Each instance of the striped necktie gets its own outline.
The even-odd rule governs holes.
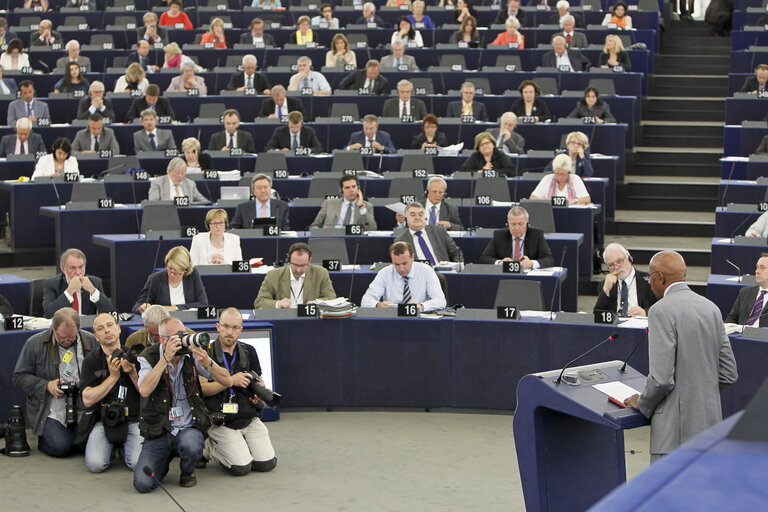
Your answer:
[[[411,292],[409,287],[408,278],[406,275],[405,277],[403,277],[404,282],[403,289],[403,296],[402,303],[404,304],[408,304],[411,300]]]

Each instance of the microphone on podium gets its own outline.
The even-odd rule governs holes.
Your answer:
[[[586,351],[567,363],[562,369],[558,377],[554,382],[554,383],[559,385],[563,380],[563,375],[566,369],[570,366],[575,362],[592,352],[604,344],[610,341],[617,339],[619,335],[618,331],[614,332],[604,340],[598,344]],[[578,377],[575,381],[571,382],[570,380],[566,379],[566,383],[574,385],[578,385]]]
[[[622,373],[626,373],[626,369],[629,358],[631,357],[640,345],[641,344],[647,339],[648,333],[648,328],[646,328],[645,331],[645,335],[641,339],[635,346],[625,360],[622,366],[619,371]]]

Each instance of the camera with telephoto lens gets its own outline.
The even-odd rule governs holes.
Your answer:
[[[207,350],[210,340],[210,336],[206,333],[189,333],[185,331],[178,331],[176,334],[181,341],[182,347],[178,352],[178,354],[190,354],[189,347],[194,346]]]
[[[30,455],[30,448],[26,438],[26,427],[21,405],[12,405],[7,423],[0,423],[0,438],[6,438],[6,445],[0,452],[12,457],[21,457]]]
[[[77,382],[59,382],[58,387],[65,395],[66,409],[65,425],[68,426],[77,424],[77,418],[75,401],[79,390]]]
[[[249,372],[252,378],[247,388],[251,392],[259,397],[262,401],[257,403],[256,407],[262,409],[265,403],[266,407],[274,408],[279,406],[282,395],[269,389],[261,384],[259,375],[254,370]]]
[[[115,427],[122,423],[126,419],[125,408],[125,400],[115,399],[103,402],[101,410],[101,418],[106,428]]]

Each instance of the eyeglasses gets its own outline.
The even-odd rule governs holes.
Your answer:
[[[210,226],[222,226],[226,224],[226,222],[222,221],[217,221],[209,223]]]
[[[219,327],[224,331],[238,331],[242,329],[242,325],[236,325],[232,326],[225,324],[221,324],[220,322]]]
[[[608,263],[607,264],[608,268],[610,268],[619,267],[623,265],[626,260],[626,257],[621,257],[621,258],[612,262]]]

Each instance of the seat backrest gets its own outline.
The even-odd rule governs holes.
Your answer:
[[[638,0],[638,9],[641,10],[646,11],[659,12],[659,4],[658,0]],[[763,8],[765,8],[765,0],[763,3]],[[583,1],[582,4],[583,6]]]
[[[198,117],[203,118],[215,119],[221,117],[227,106],[223,103],[201,103],[200,105]]]
[[[225,66],[225,67],[230,68],[237,68],[237,67],[242,65],[242,60],[243,56],[241,55],[228,55],[226,59]]]
[[[502,201],[507,202],[512,201],[506,179],[502,177],[490,178],[486,178],[484,177],[475,179],[474,186],[474,197],[487,195],[496,201]]]
[[[351,115],[355,121],[360,119],[359,109],[357,104],[353,103],[333,103],[330,112],[329,117],[334,118],[339,118],[343,115]]]
[[[339,184],[339,180],[336,178],[322,177],[317,175],[311,179],[307,197],[312,198],[324,198],[329,195],[340,195]]]
[[[520,310],[533,310],[542,311],[545,307],[542,286],[539,281],[520,279],[505,279],[499,281],[496,297],[494,303],[494,309],[500,306],[512,306],[516,307]]]
[[[529,225],[542,230],[546,233],[552,233],[556,232],[552,204],[548,201],[539,200],[521,199],[519,204],[529,213]]]
[[[338,151],[333,154],[331,172],[343,172],[346,170],[365,170],[365,166],[363,162],[363,159],[360,153],[355,151]]]
[[[439,63],[440,67],[450,67],[454,65],[460,65],[463,71],[466,69],[466,60],[463,54],[446,54],[440,56]]]
[[[78,182],[73,185],[70,202],[95,202],[99,199],[107,197],[104,182],[84,183],[80,183]]]
[[[93,34],[90,39],[90,45],[101,46],[106,43],[110,43],[114,45],[114,40],[112,34]]]
[[[426,170],[427,173],[434,173],[434,167],[433,158],[431,155],[421,154],[407,154],[403,156],[400,168],[401,172],[411,173],[415,170]]]
[[[556,79],[552,77],[536,77],[535,81],[537,85],[538,85],[542,95],[559,95],[559,91]]]
[[[43,317],[44,313],[43,308],[44,284],[47,278],[39,278],[31,280],[30,285],[28,314],[33,317]]]
[[[490,82],[488,78],[476,77],[471,77],[468,81],[474,84],[477,95],[487,95],[491,94],[491,87]]]
[[[589,80],[588,87],[595,87],[599,91],[600,95],[616,95],[615,84],[612,78],[600,78],[598,79],[593,79]]]
[[[122,155],[120,156],[116,156],[110,157],[108,161],[107,168],[112,168],[121,165],[125,165],[129,167],[140,168],[140,165],[138,157],[134,155]]]
[[[263,153],[258,153],[255,166],[255,173],[262,173],[272,177],[273,175],[273,171],[277,169],[283,169],[287,170],[287,161],[284,152],[265,152]]]
[[[363,33],[347,33],[347,37],[350,48],[356,48],[361,46],[357,43],[363,43],[363,47],[367,47],[369,46],[367,34]]]
[[[181,225],[177,209],[173,204],[145,204],[143,210],[140,233],[145,234],[149,231],[163,231],[180,230]]]
[[[277,67],[289,67],[296,66],[298,58],[294,55],[278,55]]]
[[[346,246],[346,241],[342,238],[309,238],[308,244],[312,253],[312,260],[321,265],[323,260],[340,260],[342,265],[349,265],[349,258]]]
[[[446,305],[450,307],[451,303],[449,302],[448,285],[447,278],[440,272],[435,272],[437,276],[446,301]]]
[[[433,82],[431,78],[411,78],[410,80],[413,86],[413,95],[430,95],[434,94],[434,86]],[[422,94],[421,89],[425,89]]]
[[[392,198],[399,198],[403,195],[413,195],[416,201],[418,201],[424,204],[424,187],[421,178],[403,177],[405,178],[393,178],[390,182],[390,187],[387,197]]]
[[[522,71],[522,65],[521,60],[519,55],[498,55],[496,59],[496,66],[501,67],[505,67],[508,65],[514,65],[516,71]]]
[[[127,56],[115,56],[112,61],[112,67],[116,67],[125,68],[126,66],[127,60]]]

